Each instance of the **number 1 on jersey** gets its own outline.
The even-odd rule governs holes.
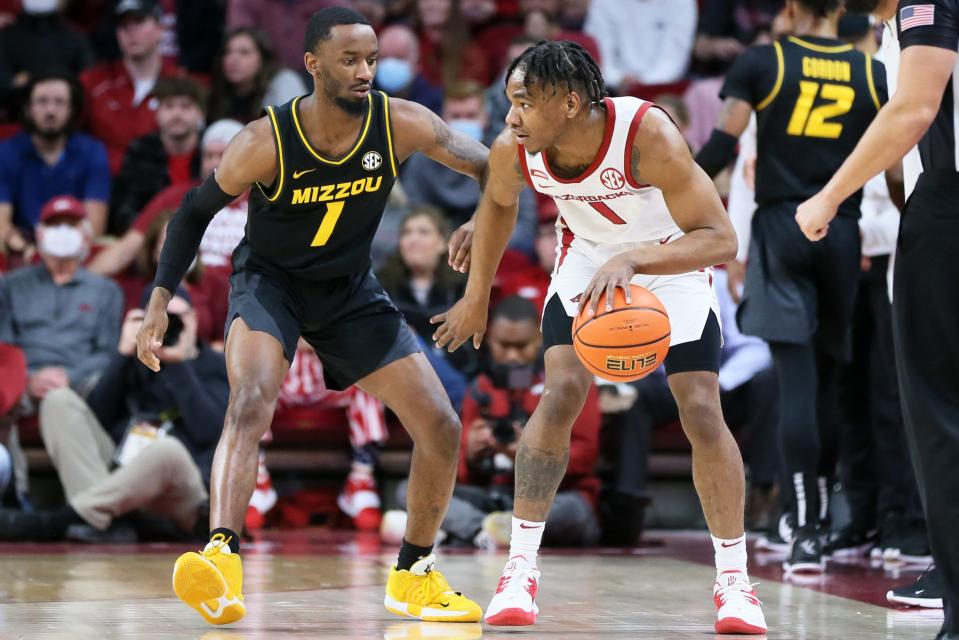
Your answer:
[[[312,247],[320,247],[325,245],[328,241],[336,225],[344,207],[344,201],[335,201],[327,203],[327,211],[315,235],[311,244]]]
[[[590,202],[589,205],[601,215],[614,224],[619,225],[625,225],[627,222],[617,215],[609,206],[602,202]]]

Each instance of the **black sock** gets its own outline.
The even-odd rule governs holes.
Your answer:
[[[400,549],[396,566],[398,570],[410,570],[413,565],[422,558],[432,553],[433,545],[424,547],[411,544],[404,538]]]
[[[227,543],[232,553],[239,553],[240,549],[240,539],[238,534],[227,528],[217,528],[210,532],[210,538],[211,542],[216,536],[222,536],[222,540]]]

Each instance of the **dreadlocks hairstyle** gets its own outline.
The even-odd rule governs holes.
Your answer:
[[[842,0],[799,0],[799,3],[820,18],[824,18],[839,9],[843,4]]]
[[[590,103],[598,103],[608,95],[600,69],[588,52],[580,45],[571,41],[541,41],[529,48],[512,62],[505,77],[507,82],[517,68],[525,71],[524,84],[528,89],[533,83],[542,86],[564,87],[571,91],[575,90],[584,91]]]

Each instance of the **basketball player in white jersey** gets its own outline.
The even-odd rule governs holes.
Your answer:
[[[533,625],[539,612],[535,601],[540,576],[535,559],[551,504],[568,462],[571,426],[581,409],[593,378],[574,354],[571,333],[572,318],[585,306],[594,314],[604,291],[610,300],[617,286],[624,289],[629,300],[629,282],[650,289],[665,305],[672,325],[671,346],[664,365],[693,454],[693,475],[714,544],[717,570],[714,592],[718,633],[761,634],[767,629],[758,598],[748,580],[744,528],[744,471],[738,447],[724,422],[720,406],[718,375],[721,341],[718,306],[712,286],[711,266],[734,259],[737,247],[736,236],[711,180],[696,166],[678,129],[662,111],[634,97],[608,99],[599,67],[578,44],[566,42],[540,42],[516,59],[507,75],[506,93],[511,103],[506,129],[496,140],[489,155],[489,178],[476,214],[470,273],[465,295],[448,313],[434,317],[436,345],[454,350],[471,337],[478,349],[486,327],[490,284],[515,223],[517,198],[526,185],[555,199],[560,215],[556,226],[560,241],[543,319],[546,377],[546,391],[524,430],[516,456],[514,510],[509,558],[485,617],[487,624],[512,626]]]

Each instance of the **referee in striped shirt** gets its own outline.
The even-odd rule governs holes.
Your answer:
[[[894,337],[905,426],[927,517],[931,548],[943,582],[945,619],[937,640],[959,640],[959,281],[953,264],[959,249],[959,99],[959,0],[900,0],[897,15],[901,56],[897,91],[879,113],[857,147],[824,189],[797,209],[796,220],[810,241],[824,238],[841,202],[865,184],[870,178],[895,164],[917,143],[923,170],[903,213],[897,247],[893,289]]]

